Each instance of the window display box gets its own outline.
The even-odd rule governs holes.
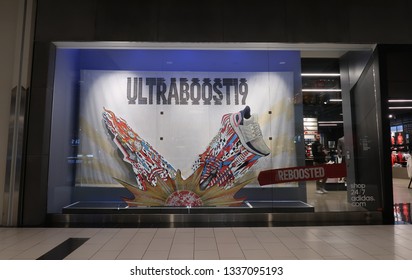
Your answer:
[[[301,201],[244,201],[241,206],[233,207],[129,207],[124,201],[91,201],[87,202],[83,201],[79,201],[63,208],[63,214],[77,214],[81,213],[88,214],[117,214],[121,213],[128,214],[177,214],[224,213],[291,213],[314,212],[314,207]]]

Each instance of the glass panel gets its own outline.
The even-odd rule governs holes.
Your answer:
[[[304,208],[311,212],[314,208],[307,204],[305,182],[292,181],[279,184],[260,185],[257,179],[260,171],[304,165],[302,130],[302,104],[295,100],[301,100],[300,51],[190,50],[124,50],[58,49],[55,75],[48,213],[56,213],[76,207],[86,209],[98,208],[173,207],[229,207],[233,209],[274,208]]]
[[[344,123],[342,101],[351,96],[343,94],[338,59],[303,59],[299,51],[277,50],[131,49],[75,49],[57,48],[55,69],[48,195],[48,213],[82,213],[86,211],[120,211],[146,210],[152,213],[184,213],[200,211],[257,212],[367,211],[372,209],[350,199],[369,193],[363,187],[378,188],[350,174],[355,180],[349,184],[346,179],[346,160],[359,161],[356,157],[350,158],[352,150],[368,147],[369,141],[352,143],[350,137],[344,136]],[[324,153],[322,161],[314,163],[317,158],[314,151],[318,138]],[[372,207],[379,209],[380,196]],[[400,124],[395,123],[393,132],[397,132]]]

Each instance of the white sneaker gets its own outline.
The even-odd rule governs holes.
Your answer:
[[[256,115],[250,115],[250,109],[247,105],[246,108],[240,112],[231,116],[230,122],[235,131],[244,147],[251,152],[257,154],[261,156],[265,156],[269,155],[271,151],[264,141],[260,127],[256,120]]]
[[[326,189],[322,188],[321,187],[321,191],[324,193],[328,193],[328,191]]]
[[[321,190],[317,190],[316,193],[319,194],[323,194],[325,193]]]

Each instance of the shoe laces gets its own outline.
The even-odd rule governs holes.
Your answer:
[[[242,130],[246,137],[246,139],[248,142],[260,137],[262,137],[262,132],[258,123],[254,122],[244,126]]]
[[[262,132],[258,123],[253,123],[251,124],[252,128],[253,134],[254,135],[257,137],[262,137]]]

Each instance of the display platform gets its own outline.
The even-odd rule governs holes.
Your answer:
[[[122,213],[127,214],[188,214],[237,213],[291,213],[314,212],[314,208],[313,206],[301,201],[245,201],[241,206],[233,207],[131,207],[122,201],[79,201],[62,208],[62,214],[118,214]]]

